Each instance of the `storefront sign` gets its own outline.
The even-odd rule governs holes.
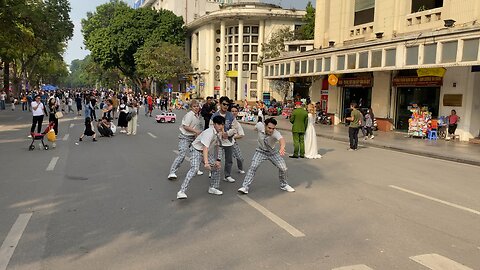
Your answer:
[[[373,85],[373,78],[339,78],[338,82],[338,86],[341,87],[372,87]]]
[[[425,77],[395,77],[393,80],[393,86],[400,87],[419,87],[442,86],[443,84],[443,78],[441,77],[429,76]]]
[[[440,77],[444,77],[445,73],[446,73],[446,69],[442,67],[438,68],[422,68],[417,70],[417,73],[418,77],[426,77],[431,76]]]
[[[234,77],[238,77],[238,71],[234,70],[230,70],[226,72],[226,76],[231,78]]]

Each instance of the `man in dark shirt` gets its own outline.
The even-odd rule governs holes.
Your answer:
[[[351,115],[345,119],[350,122],[349,127],[349,134],[350,146],[349,151],[353,151],[358,149],[358,133],[360,128],[362,124],[362,118],[363,118],[362,114],[357,108],[357,103],[353,101],[350,105],[351,111]]]
[[[202,107],[201,111],[201,115],[204,119],[204,130],[208,129],[209,127],[211,117],[216,111],[216,106],[214,102],[213,101],[213,97],[209,96],[208,98],[207,96],[207,101]]]

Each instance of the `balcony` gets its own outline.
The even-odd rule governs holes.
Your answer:
[[[421,29],[438,27],[438,24],[442,25],[443,21],[442,20],[442,9],[444,8],[437,8],[428,10],[425,11],[417,12],[410,14],[406,16],[406,25],[407,29],[416,28],[421,28]]]

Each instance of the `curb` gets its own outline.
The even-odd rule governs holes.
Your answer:
[[[371,147],[399,152],[425,157],[448,161],[465,164],[476,166],[480,166],[480,161],[459,158],[457,157],[446,156],[437,154],[429,153],[418,151],[401,148],[393,146],[377,144],[377,143],[366,142],[362,142],[362,145],[365,145],[367,147]],[[337,141],[345,142],[349,142],[349,139],[342,137],[327,135],[316,133],[316,136],[319,137]],[[254,126],[257,122],[246,122],[240,121],[240,123]],[[279,127],[278,129],[284,131],[291,131],[288,129]]]

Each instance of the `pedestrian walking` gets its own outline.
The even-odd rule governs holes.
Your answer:
[[[6,103],[7,93],[6,95],[5,91],[1,91],[3,92],[0,92],[0,110],[5,110],[6,108]]]
[[[304,145],[305,138],[305,134],[308,123],[308,114],[306,110],[302,106],[302,102],[298,101],[295,104],[295,108],[292,112],[290,117],[290,121],[292,124],[292,133],[294,148],[294,153],[289,158],[305,158],[305,143]]]
[[[210,120],[212,116],[215,112],[216,110],[216,106],[214,101],[213,103],[213,97],[209,96],[208,98],[207,96],[206,102],[202,107],[201,111],[201,115],[204,119],[204,129],[205,131],[208,127],[209,129],[210,121]]]
[[[82,106],[82,99],[80,94],[77,94],[75,98],[76,107],[77,111],[77,115],[80,116],[81,116]]]
[[[372,109],[371,107],[367,109],[364,119],[365,119],[365,127],[366,133],[364,138],[365,140],[369,139],[373,139],[375,137],[373,134],[374,118],[374,114]]]
[[[287,192],[293,192],[296,190],[290,186],[287,181],[287,168],[285,160],[281,157],[285,155],[285,140],[281,134],[276,129],[277,121],[273,118],[267,118],[264,123],[258,122],[255,127],[258,134],[258,145],[252,158],[251,165],[246,175],[242,185],[238,190],[239,193],[244,194],[248,194],[250,186],[253,182],[255,174],[258,168],[264,161],[268,160],[279,169],[280,189]],[[280,145],[280,149],[276,151],[275,146],[278,142]]]
[[[138,104],[136,100],[133,100],[131,104],[131,108],[129,108],[130,113],[131,111],[132,116],[130,120],[129,122],[128,120],[127,131],[127,135],[136,135],[137,131],[138,113]]]
[[[308,117],[308,124],[306,129],[305,138],[305,157],[309,159],[315,159],[322,158],[322,156],[318,153],[317,142],[317,138],[314,124],[316,116],[315,105],[311,103],[307,105]]]
[[[59,109],[59,104],[58,106],[57,99],[53,96],[48,100],[49,116],[49,122],[53,122],[55,124],[54,127],[55,135],[58,135],[58,126],[59,122],[57,116],[56,118],[56,113],[57,113]]]
[[[200,163],[203,161],[206,170],[211,171],[210,186],[209,184],[208,194],[221,195],[224,193],[219,189],[220,185],[221,153],[220,149],[221,141],[221,137],[223,133],[225,122],[225,118],[219,115],[212,117],[213,126],[204,131],[196,138],[192,144],[192,148],[190,160],[191,166],[182,184],[180,189],[177,193],[177,199],[187,199],[186,191],[191,180],[198,171],[200,167]]]
[[[68,97],[67,100],[68,112],[66,113],[72,113],[70,112],[74,113],[73,106],[73,99],[70,97]]]
[[[35,130],[36,127],[37,129],[37,133],[41,133],[41,131],[44,115],[46,115],[46,110],[44,105],[41,101],[41,97],[40,95],[36,95],[34,100],[31,104],[33,117],[32,122],[31,130],[31,134],[33,134]]]
[[[361,112],[357,109],[357,103],[355,102],[351,102],[350,105],[351,113],[350,117],[345,118],[348,121],[350,121],[349,126],[349,136],[350,146],[349,151],[356,151],[358,148],[358,136],[359,130],[362,124],[362,120],[363,116]]]
[[[237,162],[238,173],[242,174],[246,174],[243,167],[244,159],[241,151],[237,141],[245,136],[244,130],[243,129],[241,125],[237,119],[239,109],[236,105],[231,108],[231,111],[235,119],[234,121],[233,128],[236,132],[234,136],[233,152],[232,152],[234,160],[235,158]]]
[[[175,159],[171,166],[168,177],[169,180],[173,180],[177,179],[176,173],[178,169],[183,162],[186,156],[190,151],[190,147],[197,136],[201,134],[200,119],[199,114],[200,108],[198,103],[196,100],[192,100],[190,104],[191,109],[182,119],[181,124],[179,128],[180,132],[179,136],[178,155]],[[204,173],[198,170],[197,175],[201,175]]]
[[[93,121],[97,121],[96,112],[96,105],[97,101],[95,97],[93,96],[91,96],[88,104],[90,113],[90,117],[92,120]]]
[[[117,126],[120,127],[120,133],[127,133],[127,130],[126,130],[128,126],[127,115],[129,111],[129,109],[127,105],[125,104],[123,100],[120,100],[119,111],[120,112],[119,115],[118,119]]]
[[[96,132],[94,131],[94,127],[90,117],[86,117],[85,122],[85,127],[84,131],[81,136],[80,135],[79,141],[82,141],[84,136],[91,136],[94,138],[92,139],[95,143],[97,141],[96,138]]]
[[[227,96],[222,96],[219,101],[220,105],[219,110],[212,115],[212,117],[219,115],[225,118],[224,131],[222,135],[221,147],[223,151],[224,155],[224,163],[225,161],[224,170],[224,176],[223,180],[232,183],[236,180],[231,176],[231,172],[233,163],[233,152],[232,154],[233,148],[234,140],[233,138],[236,132],[233,128],[233,122],[236,121],[234,115],[229,111],[230,105],[230,100]],[[213,125],[212,120],[209,125]]]

